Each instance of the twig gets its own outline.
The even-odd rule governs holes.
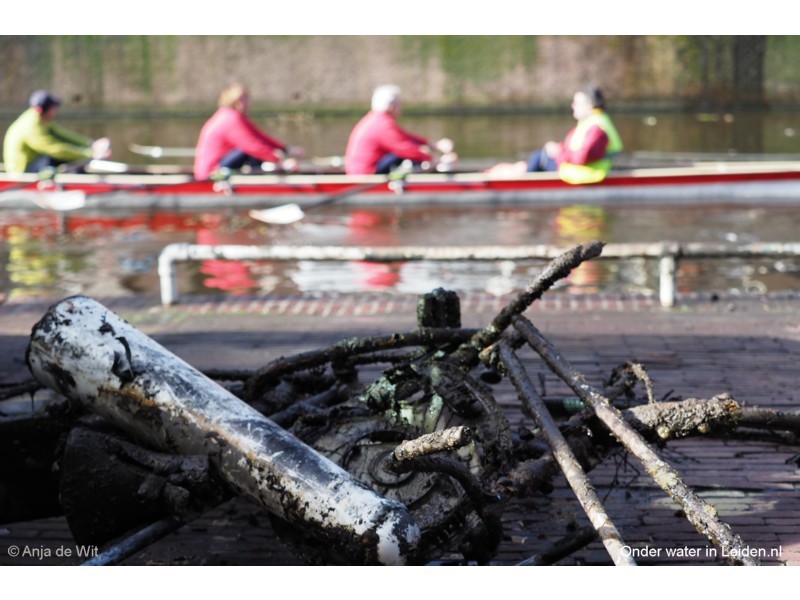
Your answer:
[[[653,404],[657,403],[654,396],[654,388],[653,383],[647,372],[645,367],[641,364],[632,362],[628,363],[628,367],[637,378],[644,383],[649,403]]]
[[[4,400],[18,396],[27,393],[33,393],[43,388],[43,386],[38,382],[32,379],[24,382],[9,384],[0,384],[0,400]]]
[[[557,375],[561,377],[586,404],[592,408],[599,419],[642,464],[650,476],[677,503],[682,507],[688,519],[700,533],[722,548],[725,554],[733,564],[758,565],[759,561],[748,556],[741,539],[733,533],[729,526],[720,520],[715,509],[695,494],[682,480],[679,475],[622,417],[621,413],[585,381],[584,377],[571,366],[528,320],[517,316],[513,324],[531,346]]]
[[[710,399],[689,399],[673,402],[651,403],[631,408],[623,413],[625,420],[641,432],[653,430],[661,441],[700,434],[705,435],[715,432],[730,432],[736,429],[742,419],[742,410],[738,403],[728,394],[721,394]]]
[[[578,245],[560,255],[550,262],[547,266],[526,289],[521,292],[513,301],[506,305],[488,326],[480,330],[451,355],[450,360],[467,370],[477,365],[479,353],[486,348],[498,341],[503,332],[510,326],[514,317],[523,313],[533,302],[539,298],[559,280],[568,276],[571,271],[587,260],[597,257],[601,254],[604,243],[597,241],[593,241],[584,246]]]
[[[318,394],[299,402],[292,404],[285,408],[276,412],[267,415],[268,418],[283,428],[288,429],[298,418],[307,414],[311,414],[319,412],[323,412],[325,408],[342,401],[346,396],[347,390],[346,386],[341,385],[337,385]]]
[[[549,548],[543,552],[524,560],[517,564],[517,566],[546,566],[551,565],[581,549],[598,538],[598,534],[594,527],[588,526],[580,529],[570,535],[563,537],[557,541]]]
[[[245,381],[253,376],[253,370],[220,369],[208,369],[201,372],[207,377],[219,381]]]
[[[476,333],[474,329],[460,329],[436,328],[434,329],[421,329],[405,333],[367,338],[358,338],[346,339],[328,348],[302,353],[288,357],[282,357],[271,362],[255,372],[247,382],[245,396],[248,400],[255,397],[263,387],[271,381],[298,370],[305,370],[336,362],[352,356],[411,346],[427,346],[451,343],[461,343]]]
[[[606,511],[591,482],[586,475],[561,432],[535,389],[522,364],[506,343],[501,342],[499,346],[499,354],[520,397],[534,417],[544,438],[553,450],[553,454],[590,521],[598,533],[605,547],[616,566],[636,566],[635,561],[622,550],[625,545],[619,532]]]
[[[438,452],[445,452],[460,448],[470,443],[473,438],[471,430],[464,426],[458,426],[423,435],[415,439],[404,441],[396,447],[393,453],[394,460],[401,462]]]
[[[797,441],[792,429],[800,417],[795,413],[782,413],[774,410],[742,407],[726,393],[708,399],[690,399],[637,406],[622,411],[622,417],[648,440],[661,440],[681,438],[692,436],[722,436],[726,438],[749,439],[794,445]],[[608,445],[615,441],[609,437],[606,443],[602,442],[587,413],[573,415],[562,428],[572,451],[587,472],[604,460],[606,454],[616,446]],[[505,493],[521,496],[528,496],[548,486],[550,481],[559,471],[552,454],[548,453],[533,459],[518,463],[498,485]],[[747,427],[769,429],[768,433],[743,429]],[[777,432],[784,428],[789,432],[782,436]]]
[[[741,416],[740,425],[753,428],[780,429],[795,432],[800,432],[800,414],[780,412],[773,409],[750,407],[743,407]]]

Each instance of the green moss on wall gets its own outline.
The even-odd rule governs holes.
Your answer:
[[[0,89],[4,97],[10,100],[14,110],[18,109],[34,89],[51,87],[54,74],[53,37],[49,36],[0,36],[0,54],[3,58],[3,67],[0,71]]]
[[[150,40],[145,36],[136,36],[129,42],[133,45],[132,52],[137,57],[139,66],[139,75],[138,80],[140,89],[144,92],[148,94],[152,93],[154,75]]]
[[[616,97],[632,107],[650,104],[718,107],[734,104],[746,94],[757,101],[762,86],[766,103],[789,105],[800,97],[800,36],[567,36],[555,41],[545,36],[387,36],[383,37],[335,36],[322,40],[314,36],[0,36],[0,51],[6,60],[0,76],[0,110],[16,111],[33,88],[55,88],[69,100],[70,107],[113,110],[185,111],[189,104],[211,96],[203,79],[197,75],[209,72],[209,79],[252,74],[254,80],[276,82],[270,107],[288,107],[292,110],[335,110],[364,104],[358,79],[340,85],[358,63],[372,70],[378,64],[403,77],[432,83],[424,108],[481,109],[548,108],[569,93],[575,73],[615,73]],[[298,89],[310,91],[305,97],[314,98],[315,105],[303,105],[296,94]],[[557,60],[543,59],[551,46],[563,49]],[[308,55],[314,68],[297,68]],[[359,52],[377,52],[360,61]]]
[[[80,83],[79,89],[84,90],[85,94],[76,94],[76,100],[90,106],[102,105],[104,85],[105,43],[104,36],[58,36],[55,40],[54,50],[59,53],[63,67],[68,73],[72,73]]]
[[[674,41],[680,69],[675,73],[677,84],[689,95],[697,97],[700,104],[723,103],[730,101],[733,73],[732,52],[733,40],[732,36],[675,36]]]
[[[34,65],[32,70],[35,75],[37,82],[33,87],[49,87],[50,82],[52,82],[55,72],[53,50],[54,36],[43,36],[39,38],[31,38],[28,47],[32,57],[32,61]]]
[[[440,68],[446,78],[446,91],[449,101],[463,101],[465,91],[470,83],[481,84],[495,80],[504,74],[520,68],[528,70],[535,65],[537,57],[537,40],[535,36],[401,36],[399,39],[401,60],[419,65],[423,68]]]
[[[774,91],[781,100],[797,99],[800,94],[800,47],[800,36],[768,36],[765,63],[765,73],[768,89]]]

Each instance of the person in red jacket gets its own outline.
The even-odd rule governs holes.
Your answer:
[[[249,91],[242,84],[233,84],[222,92],[219,101],[219,108],[204,125],[200,133],[196,148],[194,171],[195,178],[199,180],[209,179],[212,173],[220,168],[239,169],[246,165],[258,169],[264,162],[278,163],[286,170],[293,170],[296,166],[296,159],[303,156],[302,148],[288,146],[260,130],[247,116],[250,100]]]
[[[372,96],[371,111],[360,120],[354,128],[349,138],[345,155],[345,172],[352,175],[386,174],[406,160],[419,164],[433,161],[430,145],[426,138],[407,132],[400,127],[396,120],[401,113],[400,88],[394,85],[382,85],[375,89]],[[452,162],[455,158],[452,141],[444,137],[433,145],[443,155],[439,161]]]

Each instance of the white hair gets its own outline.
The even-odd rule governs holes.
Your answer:
[[[372,110],[378,112],[386,112],[392,108],[398,101],[401,89],[397,85],[387,84],[376,87],[373,93],[371,104]]]

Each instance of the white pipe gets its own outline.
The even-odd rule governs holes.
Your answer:
[[[386,499],[280,427],[95,301],[78,295],[54,305],[32,331],[26,361],[36,380],[104,417],[139,440],[159,450],[180,454],[207,454],[223,479],[241,494],[296,526],[310,527],[351,564],[402,564],[413,561],[420,536],[420,529],[402,503]]]
[[[671,254],[663,254],[659,260],[659,297],[661,305],[666,308],[674,307],[676,301],[676,274],[677,268],[676,257]]]
[[[160,284],[160,290],[162,305],[169,306],[178,302],[178,288],[177,273],[174,267],[174,263],[181,260],[187,260],[188,254],[184,248],[189,244],[183,244],[173,243],[165,247],[159,255],[158,262],[158,272]]]

